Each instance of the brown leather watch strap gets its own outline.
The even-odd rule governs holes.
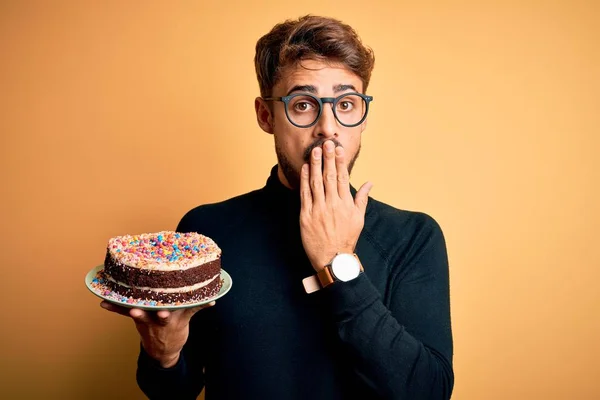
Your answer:
[[[317,271],[317,276],[321,286],[323,288],[327,287],[329,285],[334,283],[335,279],[332,274],[331,272],[330,265],[326,266],[318,272]]]

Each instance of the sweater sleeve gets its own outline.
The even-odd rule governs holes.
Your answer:
[[[386,399],[425,400],[450,399],[454,381],[452,366],[452,339],[450,318],[448,261],[444,237],[437,223],[429,223],[428,232],[414,248],[393,266],[388,291],[384,300],[365,272],[350,282],[339,282],[323,291],[334,317],[339,336],[354,360],[356,373],[366,384]],[[365,269],[386,267],[382,266],[365,265]]]
[[[140,345],[140,353],[138,359],[138,366],[136,376],[138,385],[144,394],[151,400],[173,399],[194,400],[197,398],[203,387],[203,373],[194,368],[190,368],[184,349],[177,364],[170,368],[162,368],[157,361],[152,359],[144,350]]]
[[[176,365],[170,368],[162,368],[158,362],[150,357],[140,344],[136,375],[138,386],[147,397],[152,400],[170,400],[174,399],[189,400],[196,399],[204,387],[204,375],[203,371],[204,363],[202,349],[197,349],[197,344],[203,342],[201,337],[203,330],[196,327],[201,324],[207,310],[202,310],[191,318],[188,339],[181,352],[180,357]],[[187,214],[179,223],[176,230],[180,232],[192,231],[190,218]]]

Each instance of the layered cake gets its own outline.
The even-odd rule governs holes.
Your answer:
[[[104,277],[107,285],[115,292],[123,296],[166,303],[198,301],[215,296],[221,288],[222,282],[220,277],[221,267],[221,250],[212,239],[197,233],[181,233],[170,231],[163,231],[156,233],[150,233],[114,237],[109,240],[104,265]]]

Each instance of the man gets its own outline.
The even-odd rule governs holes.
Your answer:
[[[137,375],[138,385],[152,399],[194,399],[205,386],[207,399],[431,399],[449,399],[453,388],[452,341],[450,318],[448,266],[444,237],[437,223],[426,214],[399,210],[367,197],[371,186],[368,182],[357,191],[349,185],[349,175],[359,153],[371,97],[365,94],[374,63],[372,52],[363,46],[352,28],[334,19],[309,16],[277,25],[257,42],[255,64],[261,95],[255,102],[258,125],[274,137],[278,162],[263,188],[219,203],[200,206],[188,212],[179,223],[177,231],[196,231],[213,238],[223,251],[222,264],[235,281],[231,291],[217,302],[201,308],[153,313],[101,303],[104,308],[132,317],[141,336],[141,346]]]

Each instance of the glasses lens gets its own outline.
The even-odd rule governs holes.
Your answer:
[[[316,99],[307,95],[300,95],[292,98],[288,104],[288,115],[292,123],[302,126],[307,126],[312,124],[318,117],[320,105]]]
[[[367,107],[365,102],[362,97],[354,94],[350,94],[339,99],[335,107],[335,114],[340,122],[345,125],[353,125],[359,123],[365,115]]]

